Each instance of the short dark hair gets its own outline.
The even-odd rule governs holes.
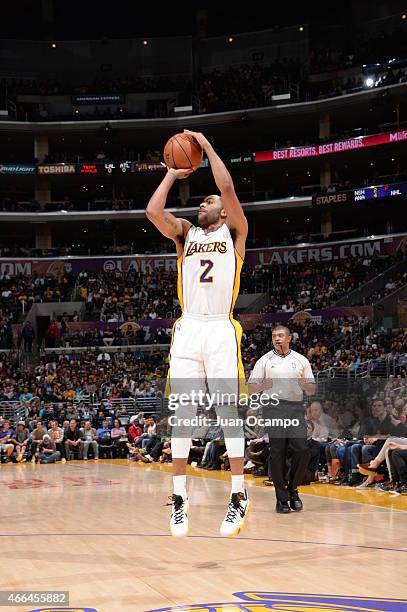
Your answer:
[[[272,333],[278,330],[284,330],[287,334],[291,336],[292,335],[290,330],[287,326],[281,325],[277,325],[272,329]]]

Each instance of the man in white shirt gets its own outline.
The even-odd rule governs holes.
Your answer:
[[[297,487],[301,481],[309,459],[306,441],[307,431],[303,403],[304,393],[309,396],[315,394],[315,381],[310,363],[306,357],[290,349],[291,333],[287,327],[279,325],[272,330],[273,349],[259,359],[255,364],[248,382],[250,394],[261,394],[262,401],[270,400],[264,411],[265,418],[278,420],[277,425],[266,425],[265,429],[269,436],[270,446],[270,466],[277,499],[276,509],[277,513],[288,513],[292,510],[297,511],[302,510],[303,505],[299,497]],[[286,463],[290,450],[291,466],[287,476]],[[289,419],[291,424],[286,424]],[[284,426],[279,423],[284,422]]]
[[[314,401],[316,402],[312,402],[308,410],[308,415],[313,425],[313,430],[312,439],[322,442],[327,442],[328,438],[333,439],[338,437],[339,433],[338,425],[334,419],[327,414],[323,412],[322,406],[320,402]]]

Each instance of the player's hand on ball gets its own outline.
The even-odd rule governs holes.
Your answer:
[[[204,151],[210,144],[206,137],[202,133],[198,132],[196,132],[185,129],[184,132],[186,134],[193,137],[198,143],[202,148]]]
[[[195,170],[191,168],[189,169],[180,169],[168,168],[168,172],[172,175],[177,179],[181,180],[186,178]]]

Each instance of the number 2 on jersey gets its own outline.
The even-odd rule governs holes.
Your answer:
[[[213,281],[213,276],[208,276],[209,272],[211,271],[214,265],[213,261],[211,260],[200,260],[200,263],[201,267],[205,266],[205,268],[201,274],[200,278],[200,282],[203,283],[212,283]]]

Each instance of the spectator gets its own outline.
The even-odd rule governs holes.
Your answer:
[[[16,455],[16,462],[25,462],[26,460],[24,456],[28,447],[30,439],[30,435],[29,431],[26,427],[24,421],[18,421],[17,429],[14,436],[11,440],[15,447]]]
[[[38,421],[34,430],[31,435],[32,460],[33,464],[35,461],[35,457],[41,443],[46,432],[41,421]]]
[[[127,455],[127,444],[128,440],[125,428],[120,425],[120,421],[118,419],[114,419],[113,427],[111,431],[111,438],[115,446],[116,452],[119,457],[123,457]]]
[[[84,428],[82,432],[83,450],[83,458],[86,462],[88,459],[88,453],[89,447],[92,447],[95,461],[98,461],[98,448],[97,435],[96,430],[92,427],[91,423],[88,419],[85,423]]]
[[[1,428],[0,429],[0,453],[5,451],[6,455],[4,460],[4,464],[10,462],[14,449],[14,445],[12,441],[13,439],[13,433],[14,433],[9,420],[4,420]]]
[[[35,337],[35,333],[30,321],[27,321],[24,325],[23,329],[21,333],[21,337],[23,342],[24,350],[26,352],[31,353],[32,349],[33,341]]]
[[[138,437],[135,441],[136,446],[141,445],[141,448],[146,450],[147,454],[154,444],[156,440],[156,423],[153,417],[150,416],[145,418],[144,431],[139,438]]]
[[[71,419],[69,423],[69,427],[65,434],[65,440],[64,444],[65,448],[65,456],[67,461],[70,461],[70,453],[77,454],[78,458],[81,458],[81,433],[79,428],[75,419]]]
[[[320,402],[311,402],[308,412],[308,420],[312,421],[313,427],[312,439],[324,444],[330,439],[336,438],[338,436],[339,432],[338,426],[335,420],[331,418],[328,414],[324,413]]]
[[[136,421],[132,421],[134,422],[130,424],[128,431],[128,437],[131,444],[133,444],[138,437],[139,439],[142,435],[142,430],[140,426],[136,424],[138,422]]]
[[[407,495],[407,440],[403,443],[391,442],[389,446],[391,466],[391,473],[394,475],[393,478],[395,485],[393,491],[402,494]]]
[[[99,440],[107,436],[110,440],[110,435],[111,431],[109,427],[108,426],[108,421],[107,419],[103,419],[101,427],[98,428],[96,433]]]
[[[65,451],[64,442],[64,429],[58,426],[58,420],[52,420],[49,424],[50,428],[48,430],[48,434],[51,438],[55,445],[55,449],[60,453],[61,461],[62,463],[66,463]]]
[[[48,434],[44,434],[43,440],[39,445],[38,449],[35,454],[35,463],[54,463],[61,458],[60,452],[56,450],[55,443]]]

